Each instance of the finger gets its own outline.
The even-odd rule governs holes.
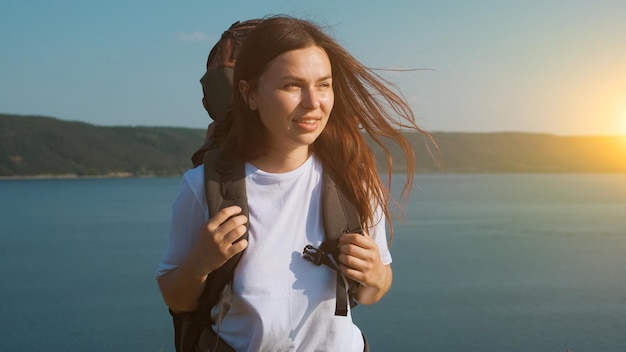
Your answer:
[[[355,244],[351,243],[347,244],[344,244],[340,245],[339,249],[339,253],[345,255],[354,257],[362,259],[365,259],[371,256],[368,252],[372,250],[369,248],[365,248]]]
[[[226,209],[220,211],[217,215],[210,219],[206,226],[207,230],[219,239],[222,239],[222,237],[235,228],[248,222],[247,216],[241,215],[237,215],[236,209]]]
[[[228,225],[231,221],[236,222],[234,221],[238,219],[230,219],[226,224],[222,226],[226,232],[222,239],[226,243],[234,244],[239,238],[244,235],[247,229],[244,224],[240,224],[236,226],[231,229]],[[246,218],[242,216],[244,219]]]
[[[235,215],[220,225],[220,230],[226,233],[227,232],[231,231],[235,228],[246,224],[248,221],[247,217],[244,215]]]
[[[348,233],[343,235],[339,239],[340,245],[351,244],[366,248],[373,247],[375,243],[372,238],[367,235],[363,235],[356,233]]]
[[[238,206],[231,206],[222,209],[214,216],[209,220],[209,230],[214,230],[225,222],[230,218],[236,215],[241,213],[242,209]]]
[[[339,269],[347,278],[357,281],[362,284],[363,284],[367,277],[368,276],[361,271],[361,270],[347,266],[346,265],[340,264]]]
[[[213,255],[207,256],[211,258],[213,265],[211,263],[213,270],[221,266],[229,260],[238,253],[243,251],[248,245],[248,240],[243,239],[235,243],[230,243],[222,247],[217,253],[216,251]]]
[[[365,239],[357,239],[353,242],[340,243],[339,248],[339,252],[343,254],[356,257],[364,260],[373,261],[379,256],[379,252],[377,244],[373,240],[369,239]]]
[[[348,278],[356,281],[366,286],[373,287],[384,287],[387,278],[391,278],[391,273],[389,265],[382,265],[376,269],[368,271],[364,271],[348,267],[342,265],[339,270]]]
[[[352,269],[358,270],[362,270],[366,268],[367,264],[365,260],[361,258],[354,256],[346,254],[341,254],[338,256],[338,260],[340,264]]]
[[[247,248],[248,242],[245,238],[240,241],[238,241],[232,244],[229,248],[227,254],[229,259],[236,254],[242,251],[246,248]]]

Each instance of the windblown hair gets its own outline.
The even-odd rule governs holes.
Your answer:
[[[258,87],[259,79],[273,59],[286,52],[313,46],[321,47],[328,56],[331,64],[334,97],[334,105],[326,127],[312,146],[312,152],[320,159],[325,170],[331,172],[339,186],[358,209],[363,224],[374,225],[377,221],[372,204],[379,204],[389,223],[392,237],[393,229],[391,220],[392,208],[390,193],[393,160],[385,141],[392,141],[402,149],[406,160],[406,179],[401,198],[404,202],[408,197],[411,188],[415,157],[413,149],[401,133],[400,128],[407,128],[423,132],[415,123],[413,113],[407,102],[392,90],[393,85],[363,65],[316,25],[308,21],[282,16],[265,18],[248,36],[242,46],[234,72],[235,88],[242,79],[250,83],[250,92]],[[243,161],[250,161],[266,153],[269,149],[268,132],[261,122],[257,111],[251,110],[239,90],[235,89],[232,106],[233,120],[223,147],[228,152]],[[384,185],[378,173],[375,157],[361,130],[365,131],[382,150],[386,156],[388,183]]]

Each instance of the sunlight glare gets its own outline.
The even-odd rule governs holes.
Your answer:
[[[626,103],[621,107],[621,111],[618,112],[618,118],[619,128],[618,133],[622,135],[626,138]]]
[[[621,145],[626,153],[626,99],[624,99],[624,102],[619,109],[616,116],[617,118],[617,126],[616,134],[621,136],[619,145]]]
[[[623,135],[626,139],[626,92],[621,93],[621,97],[614,102],[612,116],[613,114],[613,121],[614,131],[616,135]]]

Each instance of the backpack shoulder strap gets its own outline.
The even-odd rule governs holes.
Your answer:
[[[241,257],[242,251],[227,261],[224,265],[210,273],[207,277],[198,308],[194,312],[178,314],[171,312],[174,320],[175,332],[175,343],[177,352],[197,351],[198,343],[205,343],[206,336],[210,336],[214,339],[220,339],[212,331],[211,309],[220,302],[220,298],[225,288],[233,279],[235,269]],[[232,205],[239,205],[242,209],[242,214],[248,216],[248,210],[245,183],[245,163],[237,162],[223,154],[220,149],[206,151],[203,160],[205,192],[210,218],[222,209]],[[228,350],[227,345],[220,340],[219,347]],[[248,238],[247,230],[241,238]]]
[[[249,216],[245,182],[245,164],[242,162],[236,162],[218,149],[206,152],[204,158],[205,190],[206,197],[210,218],[226,207],[236,205],[242,208],[242,215]],[[229,260],[222,266],[209,274],[202,297],[202,302],[205,302],[212,307],[218,302],[223,289],[226,285],[232,281],[235,269],[243,252],[239,252]],[[248,231],[246,231],[239,240],[248,238]]]
[[[322,202],[322,210],[325,234],[325,240],[318,249],[310,245],[306,246],[303,252],[305,258],[317,265],[325,264],[334,269],[337,270],[339,237],[346,233],[359,233],[363,234],[360,215],[355,207],[346,197],[334,180],[331,173],[324,171],[323,181]],[[348,312],[348,301],[351,307],[355,307],[356,303],[354,297],[360,285],[357,281],[346,279],[338,270],[337,272],[336,299],[336,306],[335,315],[346,316]]]
[[[220,149],[208,150],[204,155],[203,163],[204,167],[205,191],[209,213],[209,217],[212,217],[221,210],[232,205],[236,205],[242,208],[242,214],[248,216],[248,210],[247,197],[245,183],[245,163],[237,161],[227,155]],[[247,236],[247,231],[243,236]]]
[[[335,182],[332,175],[328,172],[324,172],[323,180],[322,209],[324,220],[324,227],[327,239],[338,239],[343,233],[362,231],[360,215],[352,203],[347,199],[345,195],[340,189]]]

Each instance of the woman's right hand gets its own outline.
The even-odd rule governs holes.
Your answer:
[[[207,222],[202,228],[195,245],[187,258],[178,268],[167,273],[160,277],[158,282],[165,301],[173,312],[187,312],[195,310],[198,305],[198,299],[202,293],[207,275],[221,266],[229,259],[246,248],[249,241],[243,239],[239,240],[246,230],[247,217],[241,214],[241,208],[237,206],[232,206],[223,209]]]
[[[218,268],[231,258],[236,254],[242,251],[247,247],[248,241],[241,238],[246,231],[245,225],[248,221],[247,217],[241,214],[242,209],[238,206],[231,206],[223,209],[207,222],[201,231],[196,248],[198,256],[202,264],[199,266],[200,274],[205,275]]]

